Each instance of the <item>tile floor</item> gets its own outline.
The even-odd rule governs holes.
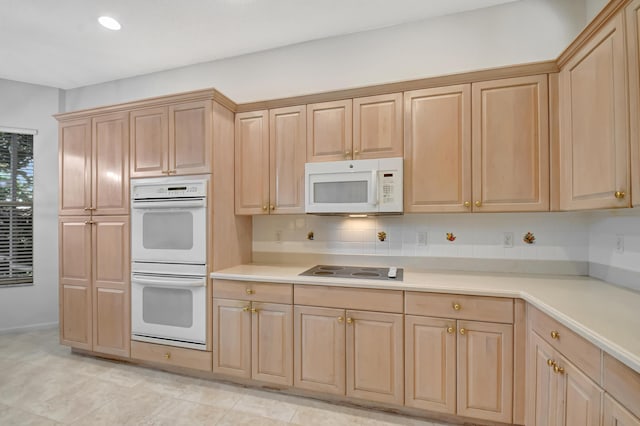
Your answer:
[[[112,425],[250,425],[254,426],[299,425],[311,426],[320,425],[365,425],[380,426],[403,425],[446,426],[419,419],[330,404],[319,401],[198,379],[94,358],[71,354],[70,349],[59,344],[57,329],[26,332],[0,335],[0,425]]]

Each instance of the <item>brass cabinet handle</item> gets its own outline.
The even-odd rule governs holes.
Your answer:
[[[551,367],[555,366],[556,364],[556,362],[552,359],[548,359],[547,361],[547,365]]]
[[[243,312],[248,312],[250,310],[250,306],[248,305],[242,308]]]
[[[553,371],[556,373],[560,374],[564,374],[564,368],[560,367],[557,364],[553,366]]]
[[[84,224],[87,225],[91,225],[96,223],[97,222],[93,221],[89,220],[91,221],[85,221]]]
[[[479,201],[475,201],[475,205],[476,207],[480,207],[482,205],[481,201],[477,200]]]
[[[267,211],[267,205],[266,204],[262,206],[262,210],[265,211]]]
[[[344,319],[342,316],[339,316],[337,319],[338,323],[343,323]]]
[[[98,208],[92,207],[86,207],[82,210],[87,211],[93,211],[97,209]]]
[[[350,317],[348,317],[346,320],[348,324],[351,324],[355,321]]]
[[[453,309],[457,311],[461,310],[461,305],[457,303],[453,303],[452,308],[453,306]]]
[[[468,208],[469,206],[470,208],[471,203],[469,201],[465,201],[464,203],[464,207]]]
[[[164,354],[164,358],[166,359],[170,359],[171,358],[171,354],[172,353],[168,352]]]
[[[618,199],[623,199],[625,196],[626,195],[624,191],[616,191],[614,194],[615,198]]]
[[[550,334],[552,339],[556,339],[556,340],[560,338],[560,336],[559,332],[554,330],[553,332],[552,330]]]
[[[450,326],[446,329],[447,331],[447,333],[452,334],[455,332],[455,328],[451,326]]]
[[[354,154],[356,157],[359,153],[359,150],[354,150]]]
[[[466,329],[465,328],[461,328],[459,331],[461,335],[465,335],[466,331]]]
[[[250,310],[251,313],[254,314],[259,312],[260,311],[256,308],[253,308],[253,306]]]
[[[256,292],[252,289],[248,288],[247,287],[245,291],[247,295],[251,295],[255,293]]]
[[[271,211],[272,209],[272,211],[275,210],[275,207],[272,203],[269,207]]]

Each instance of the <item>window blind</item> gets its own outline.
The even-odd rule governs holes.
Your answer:
[[[32,273],[33,269],[33,135],[27,134],[0,132],[0,286],[4,285],[25,284],[33,283]]]

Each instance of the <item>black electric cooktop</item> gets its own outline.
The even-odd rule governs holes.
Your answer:
[[[402,281],[403,277],[403,268],[389,268],[348,266],[330,265],[317,265],[299,274],[301,276],[329,277],[330,278],[346,278],[367,279],[391,281]],[[394,273],[395,269],[395,277],[393,277]],[[389,273],[391,269],[391,275]]]

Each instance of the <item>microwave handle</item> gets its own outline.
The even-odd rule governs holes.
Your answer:
[[[369,198],[370,202],[373,206],[377,206],[379,202],[378,197],[378,172],[377,170],[373,170],[372,172]]]
[[[186,278],[171,278],[169,279],[160,277],[156,277],[152,279],[144,278],[133,275],[131,281],[132,283],[152,286],[157,287],[169,287],[173,288],[196,287],[202,287],[206,286],[206,279],[204,278],[184,279]]]

